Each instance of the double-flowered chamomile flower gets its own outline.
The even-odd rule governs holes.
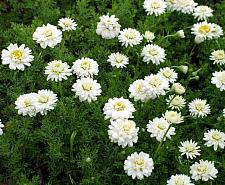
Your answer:
[[[93,77],[93,76],[98,74],[99,70],[98,69],[98,63],[94,60],[90,58],[85,57],[81,57],[83,58],[79,59],[74,62],[73,63],[72,69],[74,74],[76,74],[79,78],[82,77]]]
[[[215,86],[221,90],[219,91],[224,91],[225,89],[225,71],[217,71],[213,73],[213,76],[211,80],[211,83],[217,85]]]
[[[39,27],[38,26],[36,30],[33,34],[33,40],[34,40],[38,43],[39,43],[42,48],[46,48],[48,46],[52,48],[53,48],[58,44],[61,42],[62,38],[62,31],[57,28],[56,26],[49,24]]]
[[[109,62],[110,63],[112,67],[122,68],[126,67],[127,63],[128,65],[129,59],[126,55],[125,55],[118,52],[117,53],[113,53],[108,56],[107,62]]]
[[[181,142],[181,146],[179,146],[179,151],[180,151],[182,156],[185,155],[186,155],[186,158],[189,159],[189,158],[192,159],[196,157],[196,156],[200,156],[200,153],[198,153],[202,150],[200,150],[200,146],[198,146],[198,143],[194,141],[190,140],[191,141],[186,140],[188,141]]]
[[[208,17],[212,17],[213,15],[212,13],[213,11],[210,7],[206,6],[197,6],[194,10],[193,16],[195,16],[193,17],[199,21],[202,20],[207,20]]]
[[[186,175],[182,174],[175,174],[177,175],[172,175],[168,181],[167,179],[167,184],[165,185],[194,185],[191,181],[190,177]]]
[[[111,119],[113,122],[113,120],[122,119],[126,119],[133,118],[133,117],[132,113],[136,111],[133,105],[129,100],[122,97],[120,98],[110,98],[106,104],[105,105],[103,109],[105,115],[105,119]]]
[[[213,61],[213,65],[214,64],[224,65],[225,63],[225,54],[224,50],[214,50],[211,54],[211,55],[209,59]]]
[[[169,124],[178,124],[184,122],[183,117],[180,112],[173,111],[169,111],[167,110],[163,116],[165,118]]]
[[[130,28],[126,28],[121,31],[120,32],[118,37],[119,41],[120,42],[126,47],[130,46],[132,47],[136,45],[140,44],[143,38],[139,31],[138,31],[135,29]]]
[[[190,165],[190,172],[192,176],[192,179],[196,180],[194,181],[200,180],[204,181],[213,180],[217,177],[218,170],[215,168],[214,164],[215,163],[207,160],[203,161],[205,160],[200,160],[199,162],[195,162],[191,167]]]
[[[96,32],[97,34],[102,36],[102,38],[107,39],[112,39],[118,36],[119,34],[121,25],[118,23],[119,19],[114,16],[116,15],[111,15],[110,17],[107,13],[107,15],[104,15],[100,17],[100,22],[97,23],[97,27]]]
[[[62,29],[62,31],[69,31],[76,30],[77,23],[72,19],[67,17],[59,19],[58,24]]]
[[[111,141],[112,142],[116,143],[123,148],[127,146],[132,147],[133,145],[133,143],[137,143],[138,137],[138,133],[139,129],[136,125],[134,121],[126,119],[117,119],[119,120],[111,121],[111,123],[109,126],[108,134]]]
[[[0,120],[0,135],[4,134],[3,133],[3,131],[4,125],[2,123],[1,118]]]
[[[157,73],[164,78],[166,78],[164,79],[171,83],[173,83],[177,80],[178,76],[178,74],[172,69],[168,67],[164,67],[166,68],[161,68],[159,72]]]
[[[9,65],[9,68],[13,70],[17,70],[16,69],[23,71],[25,68],[25,66],[29,66],[31,65],[30,62],[32,62],[34,60],[34,56],[32,54],[30,49],[23,44],[19,46],[16,44],[12,44],[12,43],[6,48],[8,49],[3,49],[2,52],[1,57],[3,66],[4,65]]]
[[[75,92],[75,96],[78,97],[81,102],[84,101],[92,102],[97,100],[97,96],[101,95],[102,89],[101,91],[101,87],[99,83],[96,82],[98,81],[91,79],[93,78],[88,77],[86,78],[77,79],[76,83],[74,83],[71,90]]]
[[[142,49],[141,56],[143,56],[143,61],[147,63],[148,65],[151,61],[151,63],[158,65],[163,62],[165,61],[166,55],[165,50],[159,46],[154,44],[149,44],[147,45]]]
[[[47,113],[47,111],[52,110],[55,108],[57,100],[57,95],[52,92],[53,91],[47,90],[39,90],[38,93],[32,93],[21,95],[18,97],[15,103],[16,107],[14,107],[18,110],[18,114],[20,114],[24,116],[28,115],[31,117],[35,116],[37,113],[41,113],[41,115],[46,115]]]
[[[152,158],[150,158],[149,154],[143,153],[145,152],[141,152],[139,153],[135,152],[128,156],[124,163],[124,169],[128,176],[132,176],[132,179],[138,178],[137,179],[141,180],[145,177],[149,177],[151,175],[152,171],[154,168],[154,164]]]
[[[190,115],[196,117],[204,117],[208,115],[209,113],[210,115],[210,106],[211,105],[207,104],[206,100],[202,100],[197,98],[195,99],[191,102],[189,103],[189,107]]]
[[[172,109],[175,109],[180,110],[185,107],[186,103],[186,101],[182,96],[176,95],[171,95],[167,98],[169,99],[166,99],[168,107]]]
[[[172,1],[173,2],[172,5],[173,10],[175,10],[181,12],[185,14],[192,14],[194,10],[197,5],[194,0],[173,0],[173,1],[171,0],[167,0],[171,2]]]
[[[175,135],[175,128],[171,126],[170,125],[165,118],[159,118],[158,117],[154,118],[151,122],[151,120],[149,120],[149,124],[147,124],[147,130],[150,134],[151,133],[150,137],[155,137],[157,141],[162,141],[163,138],[166,132],[166,137],[164,139],[165,142],[166,138],[172,139],[170,138],[172,137],[170,136]],[[168,129],[169,127],[169,131]]]
[[[145,0],[143,6],[145,10],[147,13],[147,15],[151,15],[155,14],[153,15],[158,16],[164,13],[165,13],[167,6],[166,2],[163,0]]]
[[[224,149],[225,143],[225,133],[222,132],[216,129],[211,129],[204,133],[204,138],[202,139],[206,141],[205,145],[208,147],[214,146],[213,147],[215,151],[219,148]]]
[[[62,79],[66,79],[65,80],[70,76],[72,75],[72,69],[70,69],[70,66],[65,62],[60,61],[62,60],[55,60],[53,61],[49,62],[45,69],[45,74],[48,75],[46,80],[57,81],[55,82],[62,81]]]

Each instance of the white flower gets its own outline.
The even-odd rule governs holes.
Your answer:
[[[78,97],[81,102],[84,101],[89,101],[87,102],[95,101],[97,100],[97,96],[101,95],[102,89],[101,91],[101,87],[99,83],[96,82],[98,81],[91,79],[93,78],[86,77],[88,78],[82,78],[77,80],[76,83],[74,83],[71,90],[75,92],[75,96]]]
[[[213,24],[214,28],[213,32],[214,36],[214,38],[218,38],[223,35],[223,31],[222,27],[214,23]]]
[[[157,73],[164,78],[166,78],[164,79],[170,82],[170,83],[174,83],[177,79],[178,78],[178,74],[172,69],[168,67],[164,67],[166,68],[161,68],[159,72]]]
[[[166,55],[165,50],[159,46],[154,44],[150,44],[146,45],[143,49],[141,53],[141,56],[143,56],[143,61],[147,63],[148,65],[151,61],[154,64],[159,65],[160,63],[165,61]]]
[[[223,110],[223,117],[225,117],[225,107]]]
[[[185,35],[183,30],[180,30],[176,32],[176,35],[181,38],[185,38]]]
[[[197,98],[195,99],[191,102],[189,103],[189,107],[190,115],[196,117],[204,117],[208,115],[209,113],[210,115],[210,108],[209,104],[206,103],[206,100],[202,100]]]
[[[48,110],[54,110],[54,109],[56,105],[57,100],[58,102],[57,94],[55,94],[50,90],[39,90],[37,94],[37,101],[35,105],[36,105],[36,110],[42,114],[40,115],[46,115]]]
[[[219,91],[224,91],[225,89],[225,71],[217,71],[213,73],[213,76],[211,80],[211,83],[217,85],[215,86],[221,90]]]
[[[118,38],[120,43],[121,41],[122,45],[125,45],[125,47],[128,47],[128,45],[132,47],[136,45],[140,44],[143,38],[140,33],[140,32],[135,29],[130,28],[126,28],[121,31],[120,32]]]
[[[122,54],[118,52],[116,53],[112,53],[112,54],[108,56],[108,58],[107,62],[110,62],[112,67],[122,68],[126,67],[127,63],[128,65],[129,60],[127,56]]]
[[[191,181],[190,177],[186,175],[182,174],[175,174],[177,175],[172,175],[168,181],[167,179],[167,185],[194,185]]]
[[[34,56],[31,54],[31,50],[23,44],[19,46],[17,44],[13,44],[11,43],[7,48],[7,50],[5,49],[2,50],[1,58],[2,60],[2,64],[5,65],[9,65],[9,68],[13,70],[14,70],[18,69],[23,71],[25,67],[25,66],[29,66],[31,65],[30,62],[32,62],[34,60]]]
[[[169,82],[164,78],[157,74],[156,75],[152,74],[148,76],[146,76],[144,80],[148,83],[147,89],[147,93],[149,98],[154,99],[159,96],[161,95],[165,95],[166,94],[166,90],[169,90]]]
[[[212,130],[208,130],[205,134],[204,132],[204,138],[202,139],[206,141],[205,145],[208,147],[213,146],[215,151],[219,148],[217,147],[224,149],[225,143],[225,133],[222,132],[216,129],[210,129]]]
[[[123,148],[127,146],[132,147],[133,145],[133,143],[137,143],[138,138],[138,134],[139,128],[137,127],[136,126],[135,122],[130,120],[125,119],[124,121],[123,119],[121,120],[112,121],[110,126],[109,124],[109,127],[108,134],[111,141],[111,142],[118,143],[119,146],[123,146],[121,147]]]
[[[224,50],[214,50],[211,54],[210,58],[209,59],[213,61],[214,61],[213,64],[217,64],[221,65],[225,64],[225,54]]]
[[[145,10],[147,13],[147,15],[150,15],[155,14],[155,16],[158,16],[164,13],[165,13],[167,6],[166,2],[163,0],[145,0],[143,6]]]
[[[205,22],[201,22],[194,24],[192,28],[191,29],[192,32],[190,32],[196,36],[195,39],[197,42],[201,42],[208,39],[208,40],[213,39],[214,36],[215,38],[215,34],[214,32],[215,28],[214,24]]]
[[[167,105],[170,107],[168,108],[180,110],[185,107],[186,103],[186,101],[182,96],[176,95],[170,95],[168,99],[165,101],[167,101]]]
[[[169,111],[167,110],[163,116],[167,121],[169,124],[178,124],[184,122],[183,118],[180,112],[179,113],[175,111]]]
[[[147,124],[147,131],[152,134],[149,136],[154,137],[156,137],[157,140],[160,141],[162,140],[164,135],[169,127],[170,126],[170,128],[167,133],[165,138],[164,139],[165,142],[166,138],[172,139],[170,138],[172,137],[170,136],[175,135],[175,128],[173,127],[171,127],[169,123],[168,123],[166,119],[162,118],[159,118],[157,117],[155,118],[151,121],[149,119],[149,124]]]
[[[130,92],[130,96],[128,97],[133,98],[134,98],[134,101],[138,101],[139,100],[143,102],[147,100],[148,98],[147,92],[146,92],[148,84],[145,80],[139,79],[141,80],[137,80],[133,82],[130,86],[128,90]]]
[[[63,18],[59,19],[58,24],[62,29],[62,31],[69,31],[76,30],[77,23],[72,19],[67,17],[65,18]]]
[[[193,13],[194,10],[197,5],[198,4],[193,1],[195,0],[175,0],[174,7],[173,5],[174,10],[179,11],[185,14],[189,14]]]
[[[151,175],[152,171],[154,168],[154,164],[152,158],[149,157],[149,154],[143,153],[145,152],[140,152],[139,154],[136,152],[134,152],[134,153],[127,157],[127,158],[124,163],[124,169],[128,176],[132,176],[132,179],[138,178],[137,179],[141,180],[145,177],[149,177]]]
[[[167,6],[167,10],[172,11],[176,10],[175,4],[176,6],[176,0],[166,0]]]
[[[111,15],[110,17],[107,13],[107,15],[104,15],[100,17],[100,22],[97,23],[97,27],[96,32],[97,34],[102,36],[102,38],[107,39],[111,39],[117,37],[119,34],[121,25],[118,23],[119,19],[114,16],[116,15]]]
[[[198,153],[202,150],[200,150],[200,146],[197,146],[198,143],[194,141],[190,140],[191,141],[186,140],[188,141],[181,142],[181,146],[179,146],[179,151],[180,151],[182,156],[185,155],[186,155],[187,159],[190,159],[188,158],[192,159],[196,157],[196,156],[200,156],[200,153]]]
[[[145,31],[145,34],[143,36],[147,41],[148,42],[152,42],[155,38],[155,37],[154,33],[149,31]]]
[[[18,110],[18,114],[25,116],[28,115],[31,117],[35,116],[37,112],[36,110],[37,94],[35,93],[30,93],[28,94],[20,95],[15,102],[16,107],[14,108]]]
[[[3,131],[4,125],[2,123],[1,118],[0,120],[0,135],[4,134],[3,133]]]
[[[33,40],[34,40],[38,43],[39,43],[42,48],[46,48],[48,46],[52,48],[53,48],[58,44],[61,42],[62,38],[62,31],[58,29],[57,28],[56,26],[49,24],[45,25],[41,26],[43,27],[37,27],[36,31],[33,34]]]
[[[106,104],[105,105],[103,109],[105,115],[105,119],[111,118],[109,119],[113,120],[120,119],[124,119],[133,118],[132,113],[136,111],[133,105],[128,99],[124,99],[123,97],[119,98],[110,98]]]
[[[194,179],[196,181],[201,179],[202,181],[215,180],[213,179],[217,177],[218,170],[214,167],[214,162],[212,162],[207,160],[203,161],[205,160],[200,160],[199,163],[197,162],[191,166],[190,167],[191,171],[190,169],[191,176],[192,174],[192,179]]]
[[[60,61],[62,60],[56,60],[49,62],[45,69],[45,74],[47,74],[48,75],[47,80],[51,79],[53,81],[62,81],[62,79],[67,79],[67,77],[72,75],[72,69],[70,69],[70,66],[65,62]]]
[[[81,59],[76,60],[73,64],[72,68],[73,72],[74,73],[79,77],[93,77],[93,75],[97,75],[99,71],[98,68],[98,63],[94,60],[90,58],[84,57],[86,58],[82,57]]]
[[[212,17],[213,15],[212,13],[213,11],[210,7],[206,6],[197,6],[194,10],[193,16],[195,16],[193,17],[199,21],[201,20],[205,20],[209,17]]]
[[[185,88],[179,83],[174,83],[172,87],[171,86],[171,90],[180,95],[185,93]]]

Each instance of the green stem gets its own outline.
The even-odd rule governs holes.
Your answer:
[[[59,81],[58,85],[60,96],[63,97],[63,94],[62,83],[63,82]]]

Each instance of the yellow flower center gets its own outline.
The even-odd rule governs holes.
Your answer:
[[[198,174],[204,174],[208,171],[208,167],[205,165],[201,165],[197,168]]]
[[[125,33],[125,37],[128,39],[133,39],[137,36],[136,35],[134,31],[130,31]]]
[[[161,131],[165,130],[165,127],[163,123],[158,123],[157,127],[161,130],[163,130]]]
[[[64,23],[65,26],[67,27],[71,26],[72,22],[70,20],[66,20]]]
[[[202,112],[204,110],[204,106],[201,104],[196,104],[195,106],[196,110],[199,110],[197,111]]]
[[[129,124],[124,124],[122,127],[123,132],[127,134],[129,134],[131,132],[132,126],[132,125],[128,123]]]
[[[123,60],[121,56],[116,56],[116,58],[115,62],[119,64],[123,62]]]
[[[171,102],[171,104],[176,106],[180,105],[180,98],[179,97],[175,97]]]
[[[139,158],[134,161],[135,167],[136,169],[140,170],[144,168],[144,163],[145,165],[144,159],[140,158]]]
[[[186,151],[189,153],[193,152],[195,149],[196,148],[192,145],[188,145],[187,147],[186,145]]]
[[[18,49],[17,49],[11,52],[12,59],[13,58],[17,60],[19,60],[23,59],[24,55],[24,52],[22,50]]]
[[[38,100],[40,103],[47,103],[49,101],[49,97],[44,95],[43,95],[39,97]]]
[[[25,99],[24,102],[24,107],[26,108],[31,106],[32,104],[30,99]]]
[[[169,70],[167,70],[163,72],[163,76],[167,77],[165,78],[170,78],[172,75],[171,71]]]
[[[218,81],[222,83],[223,84],[225,84],[225,73],[221,73],[218,77]]]
[[[88,91],[92,90],[92,85],[90,83],[86,83],[82,85],[83,90]]]
[[[151,79],[150,84],[153,86],[157,87],[161,85],[162,83],[160,79],[156,77],[155,77]]]
[[[51,37],[53,34],[51,30],[50,29],[46,29],[43,33],[44,36],[47,37]]]
[[[225,59],[225,55],[224,51],[220,51],[218,52],[217,52],[216,56],[215,56],[217,60],[224,60]]]
[[[123,111],[126,107],[124,103],[122,102],[118,102],[114,104],[113,107],[116,111]]]
[[[159,2],[155,1],[151,4],[151,6],[153,9],[157,9],[161,7],[161,4]]]
[[[215,132],[212,134],[212,138],[217,141],[219,141],[221,139],[221,135],[219,133]]]
[[[211,30],[210,26],[206,25],[201,25],[203,26],[200,26],[198,30],[200,32],[198,33],[205,34],[206,34],[210,32]]]
[[[90,68],[91,66],[89,61],[86,60],[82,62],[81,67],[82,69],[86,70],[90,70]]]
[[[141,84],[137,84],[136,89],[136,91],[140,93],[141,92],[143,92],[143,85]]]
[[[158,55],[158,51],[156,49],[152,48],[149,49],[149,54],[153,56]]]

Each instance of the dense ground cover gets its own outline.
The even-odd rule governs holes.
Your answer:
[[[211,182],[194,181],[195,184],[210,184],[223,185],[225,181],[225,157],[223,148],[213,151],[213,147],[206,147],[203,138],[206,131],[210,129],[217,129],[224,132],[225,121],[222,111],[225,107],[224,92],[211,83],[212,73],[222,70],[224,66],[215,65],[209,58],[212,50],[225,49],[224,35],[219,39],[206,41],[195,45],[194,36],[189,29],[197,22],[192,16],[178,12],[168,12],[157,17],[153,15],[147,16],[141,0],[97,0],[93,1],[87,0],[74,1],[70,0],[59,1],[47,0],[24,0],[20,2],[12,0],[0,2],[1,17],[0,22],[0,50],[6,49],[10,43],[24,44],[31,49],[34,57],[30,67],[26,67],[24,71],[11,70],[5,65],[0,65],[1,74],[0,79],[0,117],[4,126],[3,133],[0,137],[0,184],[17,184],[69,184],[155,184],[164,185],[171,175],[180,174],[190,175],[190,165],[201,159],[213,161],[218,171],[217,178]],[[156,117],[160,117],[167,109],[166,100],[171,93],[146,102],[136,101],[130,98],[136,110],[133,115],[133,119],[139,128],[138,141],[133,147],[122,148],[115,143],[111,143],[107,132],[110,121],[104,119],[103,108],[109,98],[118,97],[129,98],[129,86],[136,80],[157,72],[163,67],[179,66],[182,65],[188,66],[189,71],[185,74],[178,70],[178,80],[186,89],[184,97],[188,103],[197,98],[205,99],[210,106],[211,112],[208,116],[203,118],[191,117],[187,106],[181,111],[183,116],[187,116],[181,124],[175,125],[176,133],[171,139],[165,141],[156,156],[154,156],[159,143],[155,138],[151,138],[146,129],[148,122]],[[62,60],[72,66],[74,61],[82,57],[90,57],[99,63],[99,74],[93,78],[101,85],[102,93],[97,100],[90,103],[78,101],[71,89],[77,78],[74,74],[60,83],[48,81],[44,71],[48,63],[53,60]],[[123,47],[117,38],[107,40],[96,34],[96,29],[99,17],[108,13],[119,18],[121,29],[128,28],[134,28],[143,34],[148,30],[154,32],[156,37],[153,42],[166,50],[166,61],[158,65],[144,63],[141,54],[143,47],[147,44],[145,40],[140,44],[133,47]],[[59,96],[55,109],[43,116],[39,114],[33,117],[18,115],[15,105],[16,100],[20,95],[32,92],[36,92],[41,89],[50,89]],[[77,30],[63,33],[62,42],[55,47],[43,49],[31,38],[36,28],[48,23],[57,25],[59,19],[66,16],[72,18],[77,22]],[[131,153],[141,151],[148,153],[154,162],[154,169],[150,177],[146,177],[142,180],[134,180],[124,172],[124,162]],[[199,1],[197,3],[209,6],[214,10],[213,15],[209,20],[225,29],[225,1]],[[191,139],[196,141],[201,148],[201,156],[188,161],[179,151],[180,142]],[[126,68],[119,69],[111,66],[107,60],[109,55],[114,52],[120,52],[126,54],[129,58],[129,63]],[[164,36],[173,34],[182,29],[185,33],[185,39]]]

